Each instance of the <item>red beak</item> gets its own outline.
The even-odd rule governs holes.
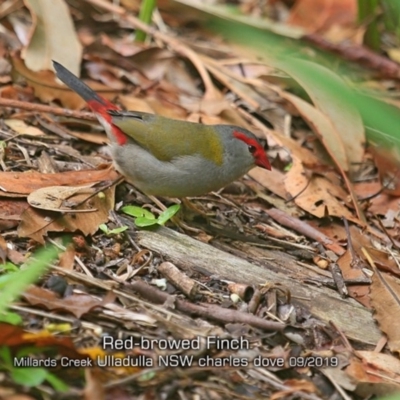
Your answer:
[[[271,165],[267,157],[264,152],[258,156],[255,161],[257,166],[261,167],[268,170],[271,170]]]

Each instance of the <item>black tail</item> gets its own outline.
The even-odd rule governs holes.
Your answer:
[[[100,104],[108,105],[108,102],[100,96],[82,81],[62,65],[59,63],[53,60],[53,65],[56,71],[57,77],[65,84],[83,98],[86,102],[95,101],[102,103]]]

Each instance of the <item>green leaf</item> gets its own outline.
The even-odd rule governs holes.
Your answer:
[[[6,262],[5,264],[2,264],[0,268],[5,271],[12,272],[20,271],[19,270],[19,268],[14,264],[10,262]]]
[[[99,229],[103,231],[106,235],[114,235],[119,234],[127,230],[128,228],[128,226],[116,227],[118,228],[112,229],[110,230],[107,226],[106,224],[101,224],[99,227]]]
[[[11,351],[10,351],[9,347],[5,346],[1,346],[0,349],[0,359],[3,363],[5,368],[11,368],[13,367]]]
[[[19,314],[12,312],[5,312],[4,314],[0,314],[0,321],[14,325],[18,325],[22,324],[23,320]]]
[[[48,347],[36,347],[32,345],[33,346],[25,346],[18,350],[16,356],[16,358],[20,358],[28,356],[32,357],[32,355],[37,354],[41,354],[48,349],[51,349]]]
[[[46,378],[47,378],[48,372],[45,368],[31,368],[14,368],[11,372],[11,376],[14,382],[26,386],[31,387],[36,386],[43,383]]]
[[[106,224],[100,224],[99,227],[100,230],[106,234],[110,233],[109,232],[109,230]]]
[[[1,295],[0,298],[0,314],[5,312],[7,308],[25,289],[27,287],[38,279],[49,267],[52,261],[57,257],[59,250],[54,246],[50,246],[36,252],[32,257],[26,268],[22,269],[17,272],[10,273],[4,276],[2,282],[0,282]]]
[[[127,230],[128,228],[128,226],[124,226],[120,227],[113,229],[108,232],[109,235],[114,235],[119,234]]]
[[[47,373],[46,379],[55,390],[59,392],[64,392],[68,391],[69,387],[67,384],[66,384],[56,376],[49,372]]]
[[[161,213],[157,220],[157,222],[159,225],[163,225],[170,219],[179,211],[180,207],[180,205],[179,204],[175,204],[166,209],[165,211]]]
[[[142,382],[149,381],[155,377],[156,375],[156,373],[151,371],[145,373],[138,378],[138,380]]]
[[[140,10],[139,17],[140,20],[148,25],[151,23],[154,10],[157,4],[157,0],[142,0]],[[144,31],[140,30],[136,30],[136,38],[135,36],[136,41],[140,42],[144,42],[146,38],[146,34]]]
[[[157,224],[158,221],[154,218],[150,219],[145,217],[138,217],[140,218],[136,218],[135,221],[136,226],[140,227],[144,227],[151,226]]]
[[[13,283],[11,282],[15,279],[14,276],[16,275],[13,275],[18,273],[12,272],[5,274],[1,276],[0,277],[0,290],[4,288],[5,287],[7,287],[9,283]]]
[[[144,217],[148,219],[156,219],[153,213],[143,208],[136,206],[125,206],[121,208],[121,211],[131,216],[136,217]]]
[[[293,163],[289,163],[289,164],[285,166],[284,171],[284,172],[288,172],[293,166]]]
[[[345,96],[339,93],[338,99],[341,103],[349,93],[349,101],[356,107],[361,116],[365,126],[368,141],[371,147],[400,150],[400,132],[398,128],[400,121],[400,115],[398,107],[392,104],[390,94],[384,91],[368,90],[366,85],[357,84],[357,81],[364,80],[364,78],[357,76],[354,70],[354,64],[350,67],[345,63],[338,63],[338,59],[327,55],[326,53],[313,50],[318,56],[306,57],[301,43],[284,41],[278,36],[265,36],[266,32],[262,32],[257,29],[252,29],[243,25],[221,20],[214,23],[214,28],[227,39],[244,44],[259,57],[267,60],[268,65],[277,67],[276,60],[284,60],[291,70],[298,68],[296,59],[311,60],[319,62],[336,72],[349,87]],[[320,94],[326,86],[325,78],[316,80],[313,70],[308,70],[309,76],[320,88]],[[359,4],[362,2],[374,6],[375,0],[359,0]],[[397,5],[400,5],[399,0],[387,0]],[[392,12],[387,14],[392,14],[396,20],[399,16]],[[392,155],[396,163],[399,157]],[[292,81],[287,81],[288,85],[293,85]],[[302,74],[307,71],[304,67]],[[367,9],[367,16],[371,15]],[[349,130],[349,137],[353,134]],[[340,92],[341,88],[337,87]]]

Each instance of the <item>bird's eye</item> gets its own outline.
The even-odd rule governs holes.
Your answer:
[[[256,147],[252,145],[249,145],[248,148],[250,153],[254,154],[256,151]]]

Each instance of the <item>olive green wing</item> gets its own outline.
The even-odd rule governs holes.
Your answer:
[[[223,148],[222,143],[218,135],[214,131],[213,126],[200,124],[184,121],[170,119],[152,114],[133,111],[124,112],[122,111],[111,111],[112,122],[126,134],[142,147],[146,149],[159,160],[168,162],[178,157],[200,154],[205,158],[212,160],[217,164],[221,164],[223,156]]]

